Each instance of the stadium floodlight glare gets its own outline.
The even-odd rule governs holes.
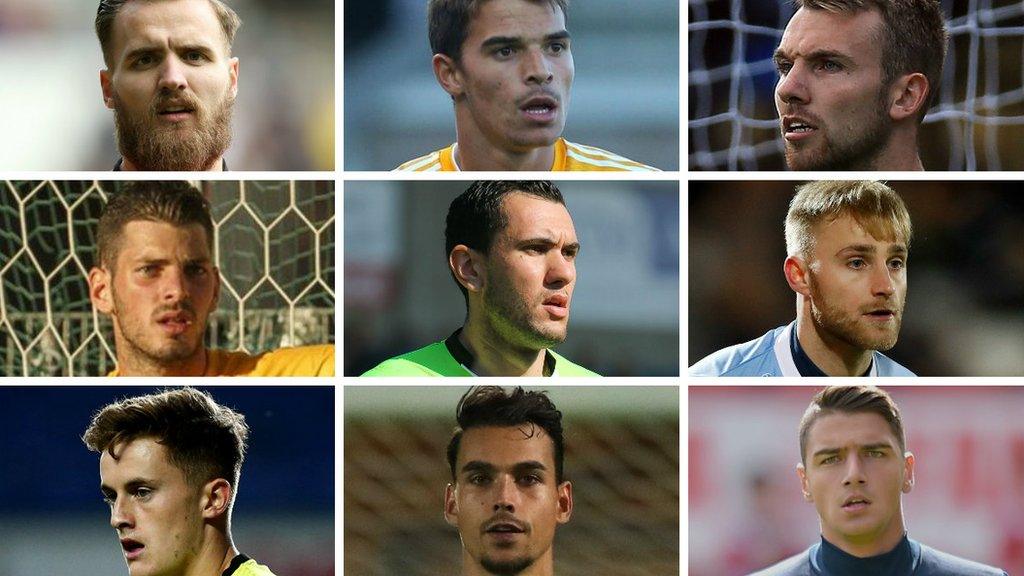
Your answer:
[[[334,342],[334,188],[332,182],[216,182],[197,183],[210,201],[214,225],[214,260],[221,273],[221,290],[218,308],[208,319],[207,342],[210,347],[256,353],[278,347]],[[103,375],[114,368],[116,355],[110,318],[94,311],[89,298],[87,276],[96,254],[96,226],[104,204],[121,182],[45,182],[5,182],[0,185],[0,376],[21,375]]]
[[[789,1],[739,0],[690,0],[688,33],[689,137],[688,165],[691,170],[759,170],[784,168],[784,150],[773,99],[777,75],[771,57],[794,10]],[[1018,144],[1024,137],[1024,50],[1020,49],[1024,31],[1024,4],[1018,0],[973,0],[966,2],[941,1],[951,39],[936,103],[929,111],[920,130],[921,156],[926,168],[956,170],[1024,170],[1024,152]]]

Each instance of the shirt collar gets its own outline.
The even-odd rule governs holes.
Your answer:
[[[458,337],[464,328],[460,327],[447,338],[444,343],[448,351],[455,360],[468,372],[474,376],[479,376],[472,371],[471,367],[475,360],[473,356],[470,352],[461,342]],[[550,350],[544,349],[545,357],[543,371],[543,376],[548,377],[555,374],[556,364],[556,360]]]
[[[920,558],[920,547],[913,546],[905,533],[902,538],[892,550],[878,555],[862,558],[848,554],[822,537],[820,545],[812,558],[812,562],[820,573],[830,576],[862,576],[868,574],[875,576],[901,576],[912,573]]]

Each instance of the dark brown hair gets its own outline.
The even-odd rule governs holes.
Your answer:
[[[462,435],[466,430],[477,427],[497,426],[502,427],[532,424],[544,430],[553,442],[556,483],[563,482],[564,439],[560,412],[543,391],[524,391],[522,387],[517,386],[510,393],[498,386],[482,386],[470,388],[461,398],[456,409],[456,417],[458,424],[453,433],[447,448],[447,458],[453,481],[457,479],[456,462]]]
[[[432,54],[443,54],[452,58],[456,62],[460,62],[462,46],[468,36],[471,19],[475,16],[481,5],[486,2],[499,0],[430,0],[428,6],[428,33]],[[563,15],[567,17],[569,0],[527,0],[536,3],[545,2],[552,6],[561,9]]]
[[[806,466],[806,451],[810,429],[819,418],[836,413],[848,414],[857,413],[871,413],[878,414],[886,421],[897,440],[901,455],[906,449],[905,435],[900,410],[888,393],[874,386],[858,385],[854,386],[834,386],[826,387],[815,395],[801,419],[799,430],[801,460]]]
[[[95,21],[95,30],[100,43],[106,65],[110,69],[113,63],[109,52],[114,21],[123,6],[132,0],[100,0]],[[220,0],[208,0],[213,8],[221,25],[229,55],[231,50],[235,35],[242,22],[238,15],[228,6]],[[153,0],[133,0],[137,1],[155,1]]]
[[[229,480],[236,492],[246,447],[249,430],[243,415],[229,408],[219,405],[205,392],[186,387],[122,400],[109,404],[97,412],[81,438],[90,450],[101,453],[106,450],[113,458],[115,446],[140,438],[152,438],[167,449],[171,462],[183,471],[190,484],[197,486],[213,479],[222,478]]]
[[[97,238],[97,262],[113,273],[120,247],[120,239],[126,224],[135,221],[163,222],[179,227],[200,224],[206,232],[206,242],[212,255],[214,231],[209,204],[200,191],[187,182],[141,181],[129,183],[118,192],[112,194],[99,219]]]
[[[804,7],[836,13],[849,13],[869,10],[873,7],[880,11],[883,21],[880,40],[881,46],[883,77],[883,86],[888,86],[900,75],[918,72],[923,74],[928,81],[929,99],[919,113],[918,122],[922,121],[928,109],[938,99],[938,90],[948,43],[948,33],[939,0],[791,0],[797,9]]]

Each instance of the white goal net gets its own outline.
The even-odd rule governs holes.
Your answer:
[[[785,166],[774,101],[774,89],[777,77],[771,57],[794,10],[789,2],[778,0],[689,0],[689,90],[689,169],[694,170],[783,170]],[[957,170],[1024,170],[1024,155],[1019,144],[1024,136],[1024,3],[1019,0],[941,0],[950,33],[950,42],[939,91],[939,99],[926,116],[919,138],[925,168]]]
[[[195,183],[210,201],[215,230],[214,259],[222,274],[219,306],[209,319],[206,342],[210,347],[255,352],[286,346],[333,342],[335,301],[334,280],[334,183],[305,181],[277,182],[218,182]],[[0,375],[51,376],[104,375],[114,367],[114,344],[110,319],[93,310],[88,294],[87,272],[94,263],[97,220],[110,194],[116,193],[122,182],[35,182],[0,183]]]

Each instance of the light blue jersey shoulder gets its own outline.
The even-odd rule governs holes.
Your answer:
[[[688,371],[690,376],[759,377],[766,376],[800,376],[793,358],[789,343],[791,331],[795,328],[795,321],[791,324],[774,329],[757,339],[720,350],[708,356],[691,366]],[[916,375],[880,352],[874,351],[870,376],[889,377],[911,377]]]

